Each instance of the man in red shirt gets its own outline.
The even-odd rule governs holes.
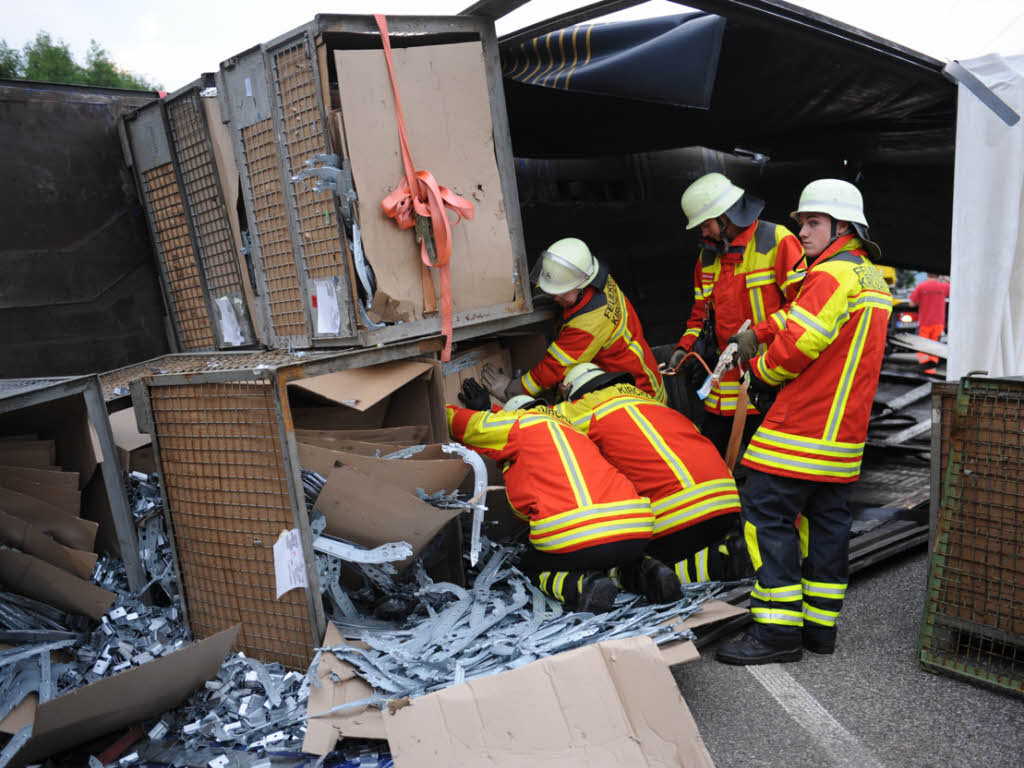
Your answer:
[[[938,340],[945,329],[946,301],[949,297],[950,287],[948,281],[940,280],[938,274],[928,273],[928,279],[918,284],[909,297],[909,303],[912,307],[919,306],[919,336],[927,339]],[[923,364],[928,362],[937,363],[939,358],[921,353],[917,353],[918,361]],[[928,373],[934,373],[934,368],[927,370]]]

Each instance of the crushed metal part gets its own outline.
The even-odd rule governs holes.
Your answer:
[[[442,451],[447,454],[455,453],[473,468],[474,474],[474,490],[470,503],[473,509],[470,549],[470,564],[475,567],[479,557],[481,544],[480,533],[485,512],[487,508],[485,504],[487,483],[487,470],[482,458],[479,454],[458,443],[450,443],[442,446]]]
[[[379,564],[403,560],[413,555],[411,544],[404,541],[389,543],[370,549],[328,535],[320,534],[313,540],[312,545],[315,551],[330,555],[341,560],[348,562],[368,564]]]

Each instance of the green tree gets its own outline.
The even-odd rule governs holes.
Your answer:
[[[6,40],[0,40],[0,77],[24,79],[51,82],[146,90],[157,90],[159,86],[148,82],[143,78],[123,71],[110,58],[109,53],[92,39],[84,67],[76,62],[67,43],[60,39],[54,40],[46,31],[40,31],[33,41],[25,45],[21,53],[7,45]]]

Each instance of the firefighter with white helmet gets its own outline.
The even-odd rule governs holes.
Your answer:
[[[795,296],[807,268],[799,240],[784,226],[758,219],[765,203],[736,185],[721,173],[709,173],[694,181],[682,194],[681,206],[687,218],[686,230],[700,229],[700,250],[694,272],[694,302],[686,327],[668,364],[675,370],[688,352],[697,351],[713,369],[720,353],[734,336],[739,345],[739,358],[745,362],[778,330],[787,306]],[[733,368],[716,381],[704,402],[705,414],[702,430],[724,457],[740,390],[739,369]],[[691,357],[684,365],[684,371],[698,388],[706,373],[697,360]],[[747,441],[761,419],[755,407],[749,406],[743,441]],[[744,321],[751,321],[749,330],[739,333]]]
[[[603,264],[594,256],[585,242],[571,236],[557,241],[543,252],[534,269],[532,280],[544,292],[551,295],[562,311],[557,337],[549,346],[543,359],[516,381],[506,377],[493,365],[485,365],[481,378],[495,398],[504,400],[521,393],[536,395],[559,384],[568,368],[582,362],[593,361],[610,369],[627,371],[633,375],[638,386],[660,402],[666,402],[666,393],[656,359],[646,340],[636,311]]]
[[[811,266],[786,316],[785,326],[777,331],[764,353],[750,359],[751,391],[755,400],[769,404],[763,423],[751,439],[743,461],[749,472],[743,489],[744,533],[757,578],[751,597],[752,628],[743,638],[719,647],[716,658],[731,665],[797,661],[805,650],[832,654],[836,640],[836,625],[847,586],[850,515],[848,500],[852,483],[858,479],[871,409],[882,363],[892,299],[887,284],[870,259],[880,256],[878,246],[869,239],[861,194],[850,182],[834,179],[821,179],[806,185],[793,216],[800,224],[799,236]]]

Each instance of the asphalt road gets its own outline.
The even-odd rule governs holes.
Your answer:
[[[713,646],[703,650],[703,659],[672,669],[717,768],[753,768],[781,766],[788,768],[968,768],[1019,768],[1024,765],[1024,699],[993,691],[956,678],[924,672],[917,660],[917,647],[927,576],[927,554],[920,549],[856,574],[851,584],[840,621],[839,640],[835,655],[821,656],[806,652],[802,662],[749,668],[725,666],[713,660]]]

